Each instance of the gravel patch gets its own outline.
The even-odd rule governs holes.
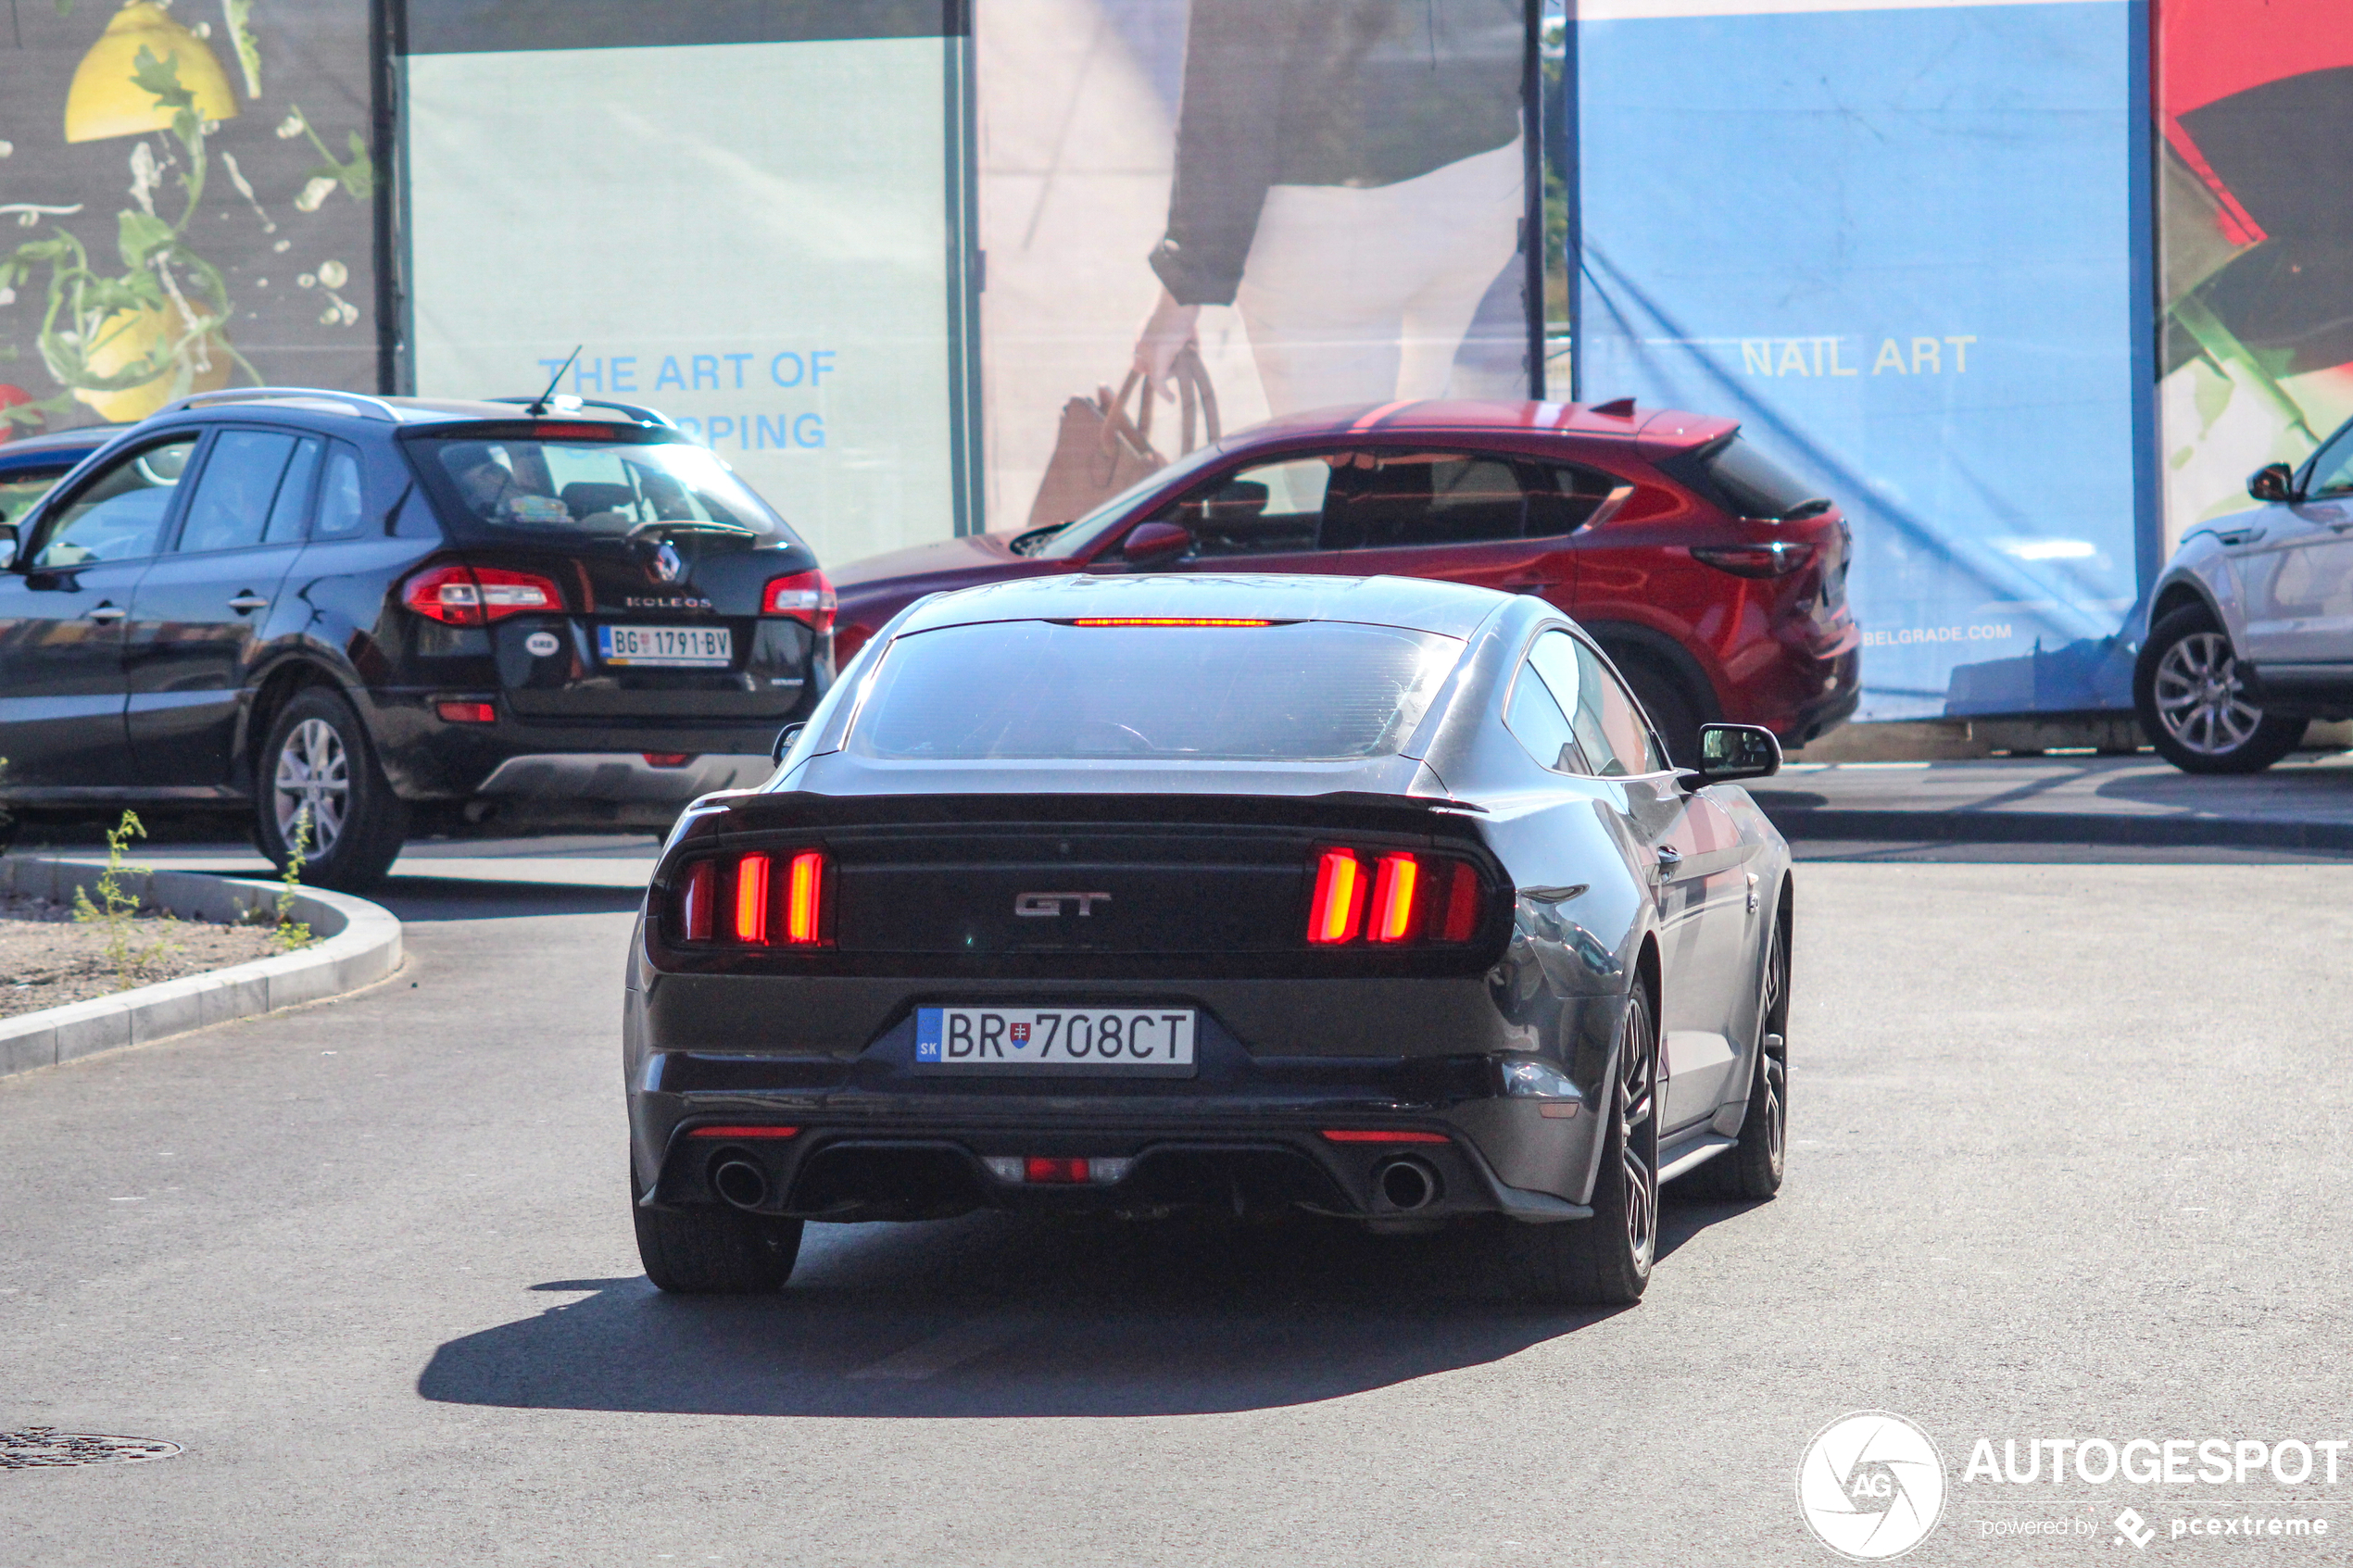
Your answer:
[[[0,894],[0,1019],[107,996],[128,988],[205,972],[269,956],[276,951],[271,928],[171,918],[160,912],[143,912],[127,922],[135,971],[125,977],[107,954],[107,934],[102,924],[75,922],[71,906],[31,897]]]

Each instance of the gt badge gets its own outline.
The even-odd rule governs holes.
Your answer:
[[[1014,906],[1015,916],[1032,918],[1055,918],[1061,916],[1067,903],[1075,903],[1080,917],[1090,917],[1094,904],[1111,901],[1111,894],[1101,892],[1026,892],[1017,895]]]

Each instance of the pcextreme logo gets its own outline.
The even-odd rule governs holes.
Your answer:
[[[1938,1521],[1944,1503],[1945,1477],[1941,1453],[1923,1431],[1904,1418],[1883,1411],[1864,1411],[1842,1417],[1818,1433],[1806,1450],[1799,1468],[1797,1492],[1801,1511],[1812,1533],[1830,1549],[1856,1562],[1878,1562],[1901,1556],[1923,1540]]]

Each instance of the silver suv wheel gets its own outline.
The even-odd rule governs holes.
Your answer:
[[[2156,669],[2153,694],[2158,718],[2169,736],[2184,748],[2207,756],[2224,756],[2246,746],[2263,719],[2262,711],[2246,700],[2230,643],[2221,633],[2208,631],[2183,636],[2165,649]]]
[[[296,842],[300,818],[308,815],[307,855],[315,859],[331,851],[342,834],[348,808],[350,786],[350,758],[333,726],[321,719],[307,719],[286,733],[275,762],[272,807],[282,841],[290,846]]]

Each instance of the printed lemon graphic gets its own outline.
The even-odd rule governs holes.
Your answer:
[[[115,311],[103,320],[94,333],[85,366],[94,376],[109,376],[132,368],[159,352],[166,352],[185,329],[183,320],[175,307],[141,307]],[[129,422],[148,417],[174,395],[174,367],[169,365],[151,380],[112,392],[77,387],[73,395],[108,420]],[[218,390],[227,384],[233,362],[225,340],[217,331],[198,345],[192,342],[184,352],[193,358],[201,348],[206,363],[193,370],[184,394]]]
[[[163,6],[150,0],[132,0],[117,12],[79,64],[70,85],[64,116],[65,139],[72,144],[170,129],[175,110],[135,82],[136,63],[143,47],[177,69],[177,82],[193,95],[195,110],[204,120],[224,120],[238,115],[236,103],[221,68],[205,42],[170,18]]]

